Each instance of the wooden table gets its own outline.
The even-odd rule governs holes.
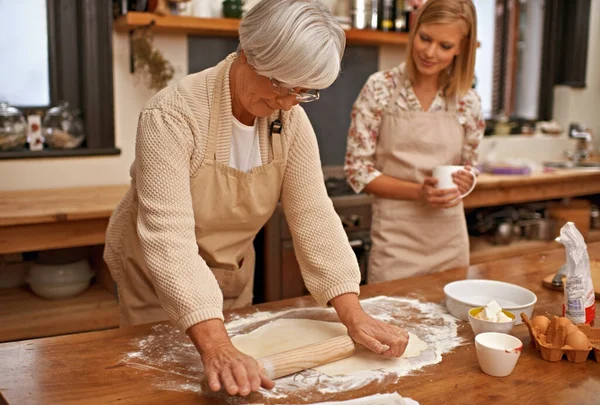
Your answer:
[[[207,398],[198,393],[161,390],[151,383],[166,376],[161,372],[150,369],[140,370],[118,363],[126,351],[131,350],[131,339],[145,337],[150,331],[150,326],[139,327],[4,344],[0,345],[0,391],[9,405],[44,404],[167,404],[236,404],[261,403],[260,397],[227,400],[224,395]],[[506,378],[493,378],[482,373],[477,363],[472,331],[467,323],[461,323],[459,333],[468,343],[445,355],[441,363],[426,367],[414,375],[401,378],[395,383],[382,385],[372,384],[357,391],[334,395],[324,395],[318,400],[347,399],[382,392],[396,392],[425,404],[511,404],[597,404],[600,391],[600,364],[590,359],[583,364],[573,364],[564,360],[558,363],[545,362],[532,346],[525,325],[519,325],[511,332],[525,343],[524,350],[513,373]],[[545,289],[541,285],[541,278],[557,269],[565,260],[564,252],[555,250],[545,254],[534,254],[436,274],[363,287],[362,298],[381,295],[396,296],[417,296],[426,301],[441,302],[444,298],[442,288],[447,282],[467,278],[485,278],[506,281],[521,285],[533,291],[539,299],[533,314],[560,314],[563,293]],[[276,310],[288,307],[315,305],[311,298],[296,299],[266,304],[228,314],[228,317],[260,310]],[[591,258],[600,259],[600,243],[588,246]],[[597,305],[596,325],[600,320],[600,309]],[[270,400],[270,404],[285,402]]]

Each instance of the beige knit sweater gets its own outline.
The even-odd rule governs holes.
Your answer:
[[[231,55],[216,67],[185,77],[177,86],[164,89],[150,100],[140,114],[137,137],[135,160],[131,168],[131,188],[112,216],[107,233],[105,259],[118,284],[120,272],[137,271],[135,267],[122,268],[123,262],[119,258],[124,232],[130,223],[136,224],[144,258],[155,289],[163,307],[173,322],[184,330],[197,323],[210,319],[222,319],[222,294],[210,269],[198,252],[189,178],[202,166],[208,138],[210,108],[214,85],[219,68],[224,66],[228,69],[235,56]],[[281,202],[292,234],[296,254],[306,286],[318,303],[324,305],[337,296],[349,292],[358,293],[360,277],[358,265],[340,221],[326,192],[316,138],[311,125],[303,109],[297,106],[282,116],[284,126],[283,141],[284,155],[287,161],[281,192]],[[229,157],[229,145],[223,140],[225,131],[232,131],[231,104],[228,74],[224,83],[217,148],[217,158]],[[273,156],[269,139],[268,120],[261,118],[259,122],[259,137],[262,163],[271,162]],[[133,222],[128,219],[137,212],[137,217]]]

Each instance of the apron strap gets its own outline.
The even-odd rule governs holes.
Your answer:
[[[451,96],[453,97],[446,97],[446,103],[447,111],[454,115],[457,111],[457,100],[456,96]]]
[[[227,70],[225,66],[218,73],[215,81],[210,115],[209,134],[208,144],[206,154],[207,158],[216,160],[216,149],[220,116],[221,99],[222,93],[223,79]]]
[[[221,100],[223,80],[227,69],[224,66],[219,72],[216,78],[214,88],[210,115],[209,134],[207,149],[205,156],[207,158],[216,160],[216,148],[217,144],[220,114]],[[282,115],[280,110],[279,114],[279,118],[271,123],[270,128],[270,132],[272,139],[273,156],[275,160],[283,160],[283,147],[281,134],[283,130],[282,119]]]
[[[403,87],[404,83],[404,75],[400,76],[395,88],[388,103],[385,108],[385,109],[389,114],[393,111],[395,104],[399,97]]]
[[[273,157],[274,161],[279,161],[283,160],[283,153],[282,136],[281,136],[283,129],[282,118],[281,109],[279,113],[279,118],[270,123],[270,134],[272,139]]]

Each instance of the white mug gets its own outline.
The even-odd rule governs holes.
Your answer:
[[[470,174],[473,178],[473,183],[470,189],[465,193],[461,195],[461,199],[465,197],[471,193],[475,187],[477,180],[476,176],[472,171],[466,170],[464,166],[456,165],[448,165],[444,166],[438,166],[433,169],[433,177],[437,179],[438,181],[436,188],[439,189],[444,189],[459,188],[453,181],[452,174],[458,171],[463,170]]]

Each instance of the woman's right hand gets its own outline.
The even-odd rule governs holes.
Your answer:
[[[204,369],[208,384],[212,391],[218,391],[223,387],[231,395],[240,395],[245,396],[258,390],[261,386],[268,389],[273,388],[274,384],[265,374],[255,359],[238,351],[231,343],[228,343],[201,354],[204,366]]]
[[[194,325],[186,331],[198,350],[201,356],[208,385],[211,390],[217,392],[223,388],[231,395],[240,395],[245,396],[258,390],[261,386],[267,389],[273,388],[275,384],[266,375],[255,359],[241,352],[234,347],[221,320],[213,319]]]
[[[437,208],[450,208],[459,204],[461,200],[461,194],[457,188],[443,189],[437,189],[436,187],[438,180],[432,177],[426,177],[421,188],[421,199],[427,203],[432,207]]]

